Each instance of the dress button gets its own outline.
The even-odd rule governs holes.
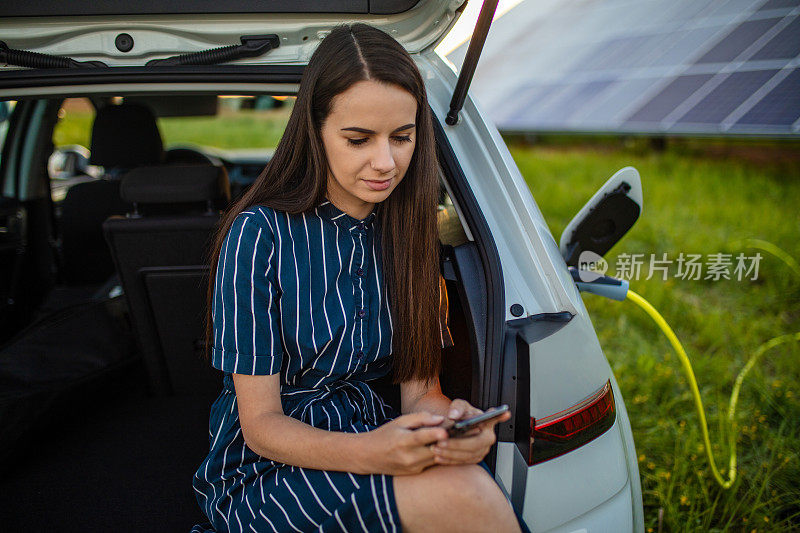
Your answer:
[[[359,267],[356,271],[356,273],[358,276],[362,276],[364,273],[363,269]]]
[[[363,357],[363,351],[359,351],[356,353],[356,357],[360,359],[361,358]]]
[[[358,226],[358,228],[362,230],[365,229],[365,224],[363,223],[359,223]]]
[[[363,309],[362,309],[358,311],[358,315],[361,319],[362,318],[366,315],[366,311]]]

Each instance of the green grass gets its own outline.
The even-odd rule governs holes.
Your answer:
[[[800,165],[795,158],[776,157],[771,165],[758,158],[732,158],[715,151],[715,157],[704,156],[702,147],[682,144],[657,153],[636,142],[629,148],[619,146],[515,145],[510,149],[556,239],[586,200],[619,168],[632,164],[641,174],[645,202],[639,221],[607,255],[611,275],[620,254],[643,253],[648,264],[651,253],[672,260],[668,279],[631,280],[631,288],[651,302],[672,326],[692,361],[707,412],[717,465],[726,473],[728,453],[721,424],[736,374],[760,344],[775,336],[800,331],[800,279],[785,263],[762,250],[757,280],[692,280],[675,277],[679,252],[701,254],[705,264],[709,253],[756,254],[756,249],[737,250],[730,242],[743,238],[759,238],[772,242],[800,260]],[[658,531],[661,509],[661,531],[782,531],[800,529],[800,440],[798,388],[800,345],[785,344],[767,353],[744,383],[736,416],[741,429],[738,439],[739,465],[738,480],[730,490],[722,490],[713,479],[704,454],[694,406],[676,354],[652,320],[634,304],[583,295],[601,343],[622,389],[633,428],[642,480],[646,530]]]
[[[169,117],[157,119],[158,124],[165,147],[175,144],[191,143],[225,149],[272,148],[276,146],[283,133],[292,106],[288,105],[278,109],[235,111],[224,109],[215,117]],[[90,135],[94,114],[73,112],[58,122],[52,138],[56,147],[70,144],[80,144],[88,148],[90,144]]]
[[[724,491],[715,484],[704,456],[693,403],[678,360],[664,336],[647,315],[634,304],[583,295],[601,343],[621,386],[633,427],[643,487],[646,530],[659,531],[781,531],[800,529],[800,432],[799,345],[783,345],[768,353],[745,381],[739,404],[739,478],[731,490]],[[664,254],[674,262],[680,252],[702,254],[702,263],[713,253],[756,254],[756,250],[736,250],[731,243],[744,237],[769,240],[800,261],[800,165],[795,144],[768,143],[673,141],[665,152],[651,151],[645,141],[630,140],[623,144],[562,138],[545,146],[511,145],[512,153],[557,241],[569,220],[613,172],[626,165],[636,166],[642,177],[645,202],[640,220],[607,255],[611,275],[620,253]],[[631,287],[652,303],[666,318],[682,342],[694,366],[707,413],[718,465],[727,472],[727,452],[721,423],[736,374],[757,346],[775,336],[800,331],[800,279],[781,261],[763,251],[757,280],[684,280],[674,277],[676,264],[670,264],[670,278],[631,281]],[[203,118],[159,119],[165,143],[188,142],[223,148],[250,148],[275,146],[284,128],[287,109],[229,115],[226,120]],[[59,123],[54,140],[56,145],[79,143],[88,147],[91,116],[72,113]]]
[[[275,147],[282,136],[289,111],[288,106],[275,110],[251,111],[213,117],[164,118],[158,120],[165,145],[177,142],[186,142],[226,149]]]

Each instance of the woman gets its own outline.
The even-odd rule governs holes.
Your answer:
[[[461,439],[448,439],[442,423],[482,413],[463,399],[451,400],[442,394],[438,380],[441,346],[452,345],[446,323],[446,294],[438,268],[437,202],[439,190],[432,122],[421,75],[403,46],[382,31],[360,23],[336,27],[321,43],[306,67],[289,123],[271,161],[250,189],[223,217],[212,251],[206,336],[213,366],[225,371],[224,389],[210,409],[210,452],[195,474],[193,484],[199,504],[211,522],[195,526],[194,531],[356,531],[481,530],[520,531],[514,512],[482,462],[495,439],[492,422]],[[401,391],[401,415],[374,392],[368,382],[391,372]]]

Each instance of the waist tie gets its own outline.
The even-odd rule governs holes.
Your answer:
[[[281,384],[280,389],[280,395],[283,400],[288,401],[306,399],[310,398],[319,399],[324,398],[339,390],[345,391],[349,390],[363,395],[365,399],[376,396],[372,389],[366,382],[358,380],[336,380],[314,387],[286,384]],[[235,389],[231,373],[225,373],[223,377],[223,387],[227,392],[235,393]]]
[[[367,382],[359,380],[336,380],[314,387],[286,384],[281,384],[280,398],[285,414],[309,423],[313,422],[307,414],[312,405],[325,399],[340,394],[351,400],[347,402],[364,420],[375,426],[379,425],[381,416],[378,411],[382,413],[391,412],[391,407],[383,401]],[[229,394],[235,392],[231,374],[225,374],[224,378],[225,392]],[[338,402],[347,401],[341,398]]]

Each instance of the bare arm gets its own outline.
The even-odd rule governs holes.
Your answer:
[[[448,416],[448,410],[452,401],[442,393],[439,380],[437,375],[434,381],[428,384],[423,380],[413,380],[401,383],[401,411],[403,414],[427,411],[434,414],[438,414],[444,416]]]
[[[366,473],[360,462],[361,454],[356,453],[363,435],[319,429],[284,414],[281,406],[279,374],[253,376],[240,374],[233,374],[242,431],[246,444],[255,452],[264,457],[284,463],[308,468]]]
[[[401,474],[415,473],[434,463],[433,455],[427,445],[445,437],[441,428],[427,427],[440,423],[442,419],[423,413],[397,418],[372,431],[363,433],[350,433],[320,429],[284,414],[281,406],[279,374],[253,376],[233,373],[242,432],[247,446],[260,455],[276,461],[301,467],[325,470],[346,471],[362,474],[378,473]]]

